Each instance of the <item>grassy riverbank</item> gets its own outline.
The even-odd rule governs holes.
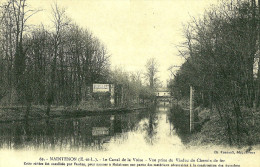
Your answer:
[[[230,130],[231,132],[231,140],[230,140],[227,127],[225,123],[227,121],[220,118],[218,112],[214,109],[210,110],[205,108],[197,108],[199,122],[197,125],[197,131],[191,135],[189,144],[194,145],[229,145],[241,147],[246,146],[251,146],[260,144],[260,114],[259,110],[244,108],[241,109],[242,113],[241,125],[239,126],[242,127],[238,133],[236,130],[236,121],[229,123],[232,125]],[[233,117],[232,115],[229,117]]]
[[[183,128],[189,136],[187,141],[185,141],[187,145],[195,146],[208,145],[206,146],[213,145],[228,146],[243,147],[259,145],[260,143],[260,109],[252,109],[241,107],[241,118],[239,121],[239,125],[240,129],[237,132],[237,121],[234,115],[229,115],[229,117],[223,117],[221,118],[217,110],[213,108],[213,109],[198,107],[195,108],[195,131],[190,134],[189,130],[189,109],[188,100],[183,100],[178,102],[179,107],[175,107],[172,111],[178,116],[180,120],[184,122],[186,119],[187,125],[187,129]],[[230,129],[228,129],[227,122],[227,118],[234,121],[230,121]],[[174,102],[176,105],[178,104]]]

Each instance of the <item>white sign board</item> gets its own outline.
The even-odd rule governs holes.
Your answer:
[[[93,92],[109,92],[109,84],[93,84]]]
[[[93,127],[92,130],[92,135],[95,136],[109,135],[109,128],[107,127]]]

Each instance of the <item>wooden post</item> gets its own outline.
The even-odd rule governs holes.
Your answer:
[[[115,105],[115,91],[114,84],[110,84],[109,87],[110,85],[110,95],[111,93],[110,98],[110,103],[113,108]]]
[[[194,91],[192,86],[190,86],[190,132],[193,132],[194,128]]]

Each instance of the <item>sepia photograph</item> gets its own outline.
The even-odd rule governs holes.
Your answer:
[[[260,0],[0,0],[0,167],[50,166],[93,167],[99,166],[156,167],[260,167],[260,13]]]

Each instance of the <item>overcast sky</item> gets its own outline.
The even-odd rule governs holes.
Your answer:
[[[112,67],[119,66],[123,67],[126,71],[132,71],[139,70],[144,71],[147,59],[154,57],[158,60],[159,65],[159,76],[165,85],[167,79],[169,79],[170,74],[167,70],[170,65],[180,65],[185,61],[179,56],[175,46],[183,41],[182,25],[189,21],[191,16],[197,17],[203,14],[204,10],[210,7],[211,3],[217,3],[216,0],[158,0],[154,1],[148,0],[56,0],[59,6],[66,8],[67,14],[72,20],[82,27],[88,29],[106,46],[108,51],[111,56],[111,63]],[[51,15],[50,12],[51,6],[56,1],[52,0],[29,0],[30,7],[44,9],[43,11],[32,17],[31,22],[36,23],[50,24]]]

